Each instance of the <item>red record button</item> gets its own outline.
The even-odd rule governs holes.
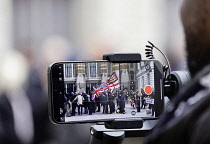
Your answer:
[[[145,86],[144,90],[147,95],[150,95],[151,94],[153,90],[151,86],[147,85],[149,86]]]

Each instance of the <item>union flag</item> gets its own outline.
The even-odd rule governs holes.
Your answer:
[[[110,91],[112,92],[115,88],[119,88],[120,87],[119,83],[118,78],[115,72],[113,72],[113,73],[109,78],[106,83],[105,85],[104,83],[100,85],[97,89],[94,87],[93,86],[94,92],[93,90],[92,100],[96,99],[95,98],[100,96],[100,92],[101,93],[105,91],[107,92]]]
[[[93,90],[92,100],[96,99],[95,98],[100,96],[100,92],[101,94],[104,90],[103,87],[100,87],[96,89],[97,88],[93,87],[94,91]]]

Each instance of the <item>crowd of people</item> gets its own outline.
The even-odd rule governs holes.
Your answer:
[[[126,113],[125,106],[126,104],[130,104],[134,109],[137,109],[137,112],[140,112],[140,109],[147,109],[145,108],[151,109],[151,113],[153,117],[154,115],[154,111],[153,104],[148,104],[146,101],[147,98],[151,98],[151,95],[146,95],[142,89],[140,92],[138,90],[134,91],[130,91],[130,93],[126,90],[117,91],[113,92],[105,92],[105,91],[99,94],[99,96],[94,96],[93,93],[88,94],[84,92],[73,92],[69,93],[67,92],[64,96],[64,112],[67,117],[86,114],[92,115],[93,113],[100,112],[103,114],[107,114],[118,113],[124,114]]]

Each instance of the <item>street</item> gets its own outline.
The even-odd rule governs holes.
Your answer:
[[[102,111],[102,106],[101,108],[101,112],[96,112],[91,115],[87,114],[79,115],[76,114],[75,116],[67,117],[65,117],[65,122],[75,122],[88,120],[91,121],[89,120],[95,121],[100,120],[100,121],[108,119],[125,118],[134,117],[132,118],[139,117],[152,117],[152,114],[147,114],[148,108],[144,109],[141,109],[140,112],[137,112],[137,109],[132,107],[131,106],[129,103],[126,103],[125,106],[125,114],[117,113],[116,112],[112,114],[103,114]],[[115,105],[115,109],[117,108]]]

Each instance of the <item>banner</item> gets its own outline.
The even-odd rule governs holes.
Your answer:
[[[146,103],[150,104],[154,104],[154,99],[150,98],[146,98]]]

